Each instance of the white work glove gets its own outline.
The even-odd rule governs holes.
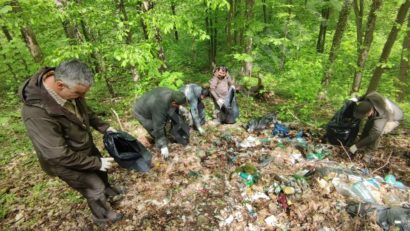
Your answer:
[[[201,127],[200,128],[199,126],[198,131],[201,135],[204,135],[205,134],[205,130]]]
[[[221,107],[223,106],[224,102],[224,100],[222,99],[218,99],[217,102],[218,106]]]
[[[117,130],[112,127],[110,127],[106,129],[106,132],[117,132]]]
[[[106,158],[102,158],[100,159],[101,161],[101,166],[99,170],[102,171],[106,172],[106,171],[112,167],[114,159],[110,157]]]
[[[167,159],[169,155],[169,152],[167,147],[165,146],[166,147],[162,147],[161,150],[161,154],[164,159]]]
[[[352,145],[349,149],[349,151],[353,154],[358,150],[356,146],[357,145]]]

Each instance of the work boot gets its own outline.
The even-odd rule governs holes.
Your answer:
[[[123,197],[125,193],[125,188],[121,186],[108,186],[110,187],[106,187],[104,191],[105,196],[107,197],[110,202],[115,202],[120,200],[124,198]]]
[[[101,226],[103,226],[114,223],[122,219],[123,218],[123,214],[116,212],[112,210],[107,212],[106,217],[102,218],[98,218],[95,216],[93,216],[93,222],[98,225]]]
[[[95,200],[88,200],[88,203],[90,208],[93,215],[93,220],[95,224],[102,226],[112,223],[114,223],[122,219],[123,215],[120,213],[115,212],[107,201],[104,194],[99,199]]]

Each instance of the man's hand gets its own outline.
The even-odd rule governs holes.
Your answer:
[[[165,146],[166,147],[162,147],[161,150],[161,154],[164,159],[167,159],[169,155],[169,152],[167,147]]]
[[[352,145],[349,149],[349,151],[353,154],[355,154],[356,153],[358,149],[357,149],[356,145]]]
[[[199,126],[198,131],[201,135],[204,135],[205,134],[205,130],[201,127],[200,128]]]
[[[117,132],[117,130],[112,127],[110,127],[106,129],[106,132]]]
[[[223,99],[219,99],[218,98],[217,103],[220,108],[223,106],[224,102],[224,100]]]
[[[105,172],[112,167],[114,159],[110,157],[106,158],[101,158],[100,161],[101,159],[101,164],[100,171],[104,171]]]

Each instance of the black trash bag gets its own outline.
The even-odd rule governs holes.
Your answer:
[[[340,141],[344,146],[351,146],[354,142],[358,134],[361,120],[354,118],[353,113],[357,104],[353,100],[349,100],[345,102],[342,108],[338,111],[336,113],[327,125],[326,130],[326,138],[328,142],[334,145],[340,145]]]
[[[376,221],[379,226],[385,231],[390,231],[392,227],[396,227],[400,229],[400,231],[410,231],[410,207],[405,205],[401,207],[391,207],[391,208],[373,204],[367,203],[349,203],[346,209],[348,213],[353,217],[358,215],[362,217],[370,216],[375,213],[376,217]]]
[[[177,109],[172,112],[169,115],[171,122],[171,128],[170,133],[171,137],[175,142],[183,145],[187,145],[189,142],[189,126],[179,113],[179,109],[178,111]]]
[[[239,108],[236,100],[235,93],[235,89],[231,88],[229,91],[227,98],[221,108],[221,110],[219,114],[219,121],[223,124],[232,124],[236,123],[236,120],[239,115]]]
[[[253,132],[258,130],[262,130],[276,123],[277,121],[276,115],[273,113],[269,113],[261,117],[259,117],[251,119],[246,125],[245,128],[248,132]]]
[[[123,168],[136,170],[142,172],[147,172],[151,167],[151,162],[152,156],[150,152],[137,140],[129,134],[125,132],[105,132],[103,139],[104,145],[106,149],[110,155]]]

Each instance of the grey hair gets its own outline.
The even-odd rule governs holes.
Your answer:
[[[56,68],[54,72],[55,80],[60,80],[62,81],[70,87],[72,87],[79,84],[87,86],[89,86],[93,84],[93,75],[91,71],[87,66],[86,64],[78,60],[69,60],[71,61],[66,61],[62,63],[57,67]]]

